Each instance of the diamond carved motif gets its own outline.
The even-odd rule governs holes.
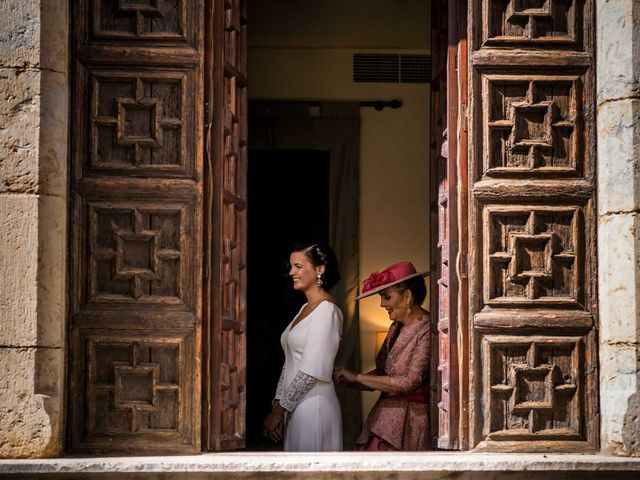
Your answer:
[[[184,40],[187,10],[184,1],[151,0],[94,0],[96,5],[94,7],[96,12],[93,16],[93,26],[96,36],[104,38],[120,38],[135,37],[142,40],[147,38],[173,40]]]
[[[117,137],[116,142],[118,146],[127,147],[132,145],[145,146],[152,148],[162,148],[162,126],[159,120],[162,116],[162,106],[157,99],[151,99],[143,98],[137,101],[130,98],[116,98],[118,115],[117,124]],[[140,155],[136,154],[136,164],[140,164]]]
[[[164,73],[158,76],[146,75],[126,74],[107,76],[96,74],[92,77],[93,89],[93,97],[91,117],[93,125],[90,165],[94,168],[105,170],[120,169],[163,172],[183,170],[188,159],[191,141],[185,137],[185,129],[189,127],[184,118],[186,78],[182,73]]]
[[[487,264],[485,270],[485,302],[490,305],[517,304],[578,304],[580,293],[577,268],[576,254],[579,249],[578,216],[578,209],[555,208],[527,211],[490,207],[487,212],[487,237],[491,240],[485,252]]]
[[[552,438],[556,436],[580,438],[581,430],[581,391],[580,384],[583,373],[580,367],[582,351],[582,340],[578,337],[540,337],[534,340],[520,337],[489,335],[483,338],[483,356],[488,365],[486,380],[489,386],[486,417],[488,421],[488,438],[496,440],[515,439],[533,434]]]
[[[181,212],[174,209],[158,209],[126,208],[118,209],[94,206],[90,210],[91,223],[90,228],[90,249],[91,253],[89,277],[89,285],[91,301],[122,299],[147,300],[164,297],[166,301],[173,296],[172,303],[181,303],[180,278],[180,267],[182,256],[180,241],[180,226]]]
[[[182,344],[180,339],[154,341],[150,340],[119,340],[90,337],[87,344],[89,367],[88,378],[89,416],[89,431],[105,433],[131,433],[147,431],[157,428],[174,430],[178,428],[179,421],[178,417],[181,389],[179,370]]]
[[[576,19],[574,0],[491,0],[482,4],[485,9],[484,42],[489,45],[495,43],[523,42],[528,43],[555,43],[576,45],[579,37],[578,32],[579,26]]]
[[[159,274],[160,268],[160,258],[167,255],[166,251],[160,252],[158,248],[158,231],[150,231],[142,229],[138,226],[139,232],[133,232],[125,229],[114,227],[114,234],[116,237],[115,274],[114,278],[119,280],[124,279],[134,279],[137,277],[147,280],[156,280],[160,278]],[[131,255],[135,251],[138,255]]]
[[[132,410],[132,409],[152,411],[156,410],[155,398],[156,384],[156,380],[159,366],[156,364],[140,364],[131,366],[122,364],[114,363],[115,390],[114,391],[114,408]]]
[[[578,126],[580,107],[576,94],[576,78],[563,77],[552,80],[539,78],[528,80],[516,79],[506,76],[488,75],[484,77],[487,92],[486,104],[492,106],[484,112],[485,147],[483,152],[485,173],[490,175],[501,174],[520,174],[555,173],[575,175],[580,172],[582,161],[582,149],[578,143],[581,132]]]

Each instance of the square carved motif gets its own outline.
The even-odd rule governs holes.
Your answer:
[[[182,339],[144,340],[105,338],[91,335],[87,340],[88,370],[87,382],[88,428],[89,432],[106,434],[121,433],[142,433],[158,430],[178,430],[180,421],[179,416],[183,385],[180,371],[184,349]]]
[[[89,211],[89,256],[89,302],[121,300],[130,301],[160,301],[180,304],[183,298],[181,287],[182,264],[184,260],[183,231],[184,211],[179,208],[156,207],[138,208],[118,208],[93,204]]]
[[[530,175],[551,173],[576,176],[582,173],[584,141],[582,130],[582,111],[578,91],[580,87],[578,77],[569,76],[525,77],[487,74],[482,76],[482,104],[486,107],[477,111],[482,117],[482,157],[483,173],[487,175]]]
[[[507,440],[530,439],[532,435],[549,439],[580,440],[583,436],[583,415],[584,373],[581,366],[583,361],[583,337],[524,337],[489,335],[482,338],[482,356],[485,386],[484,411],[484,437],[493,440]]]
[[[578,253],[582,247],[582,233],[580,225],[580,211],[578,207],[547,207],[536,209],[488,206],[484,214],[485,249],[484,254],[484,298],[487,305],[566,305],[579,306],[581,302],[581,266],[578,261]]]
[[[580,25],[577,21],[577,9],[582,8],[583,1],[579,0],[489,0],[482,3],[483,15],[482,38],[484,44],[488,45],[504,43],[555,44],[573,45],[577,47],[581,39]]]
[[[121,39],[135,38],[139,40],[171,40],[186,41],[188,22],[188,2],[181,0],[92,0],[94,12],[92,19],[93,34],[96,38]]]
[[[190,167],[195,135],[188,135],[191,120],[187,116],[187,94],[190,80],[185,73],[164,72],[158,75],[152,74],[118,73],[106,74],[94,72],[91,78],[91,92],[92,98],[90,116],[92,124],[90,139],[90,168],[101,171],[127,170],[128,172],[186,174]]]

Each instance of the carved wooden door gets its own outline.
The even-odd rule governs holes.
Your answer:
[[[470,427],[471,446],[478,449],[512,451],[594,451],[598,444],[597,336],[595,215],[594,0],[474,0],[470,2],[469,19],[471,77],[470,88],[470,251],[471,397]]]
[[[212,54],[208,59],[207,68],[208,81],[206,99],[207,107],[207,199],[205,220],[207,224],[206,246],[209,252],[206,267],[206,315],[208,319],[205,349],[206,394],[205,417],[205,447],[210,450],[227,450],[241,448],[245,446],[246,374],[246,267],[247,131],[247,21],[246,0],[214,0],[208,19],[208,29],[213,35],[207,39],[207,45]]]
[[[432,157],[434,161],[431,169],[432,221],[432,252],[431,301],[432,323],[432,349],[434,356],[432,363],[432,400],[431,404],[432,430],[435,447],[442,449],[457,448],[457,352],[456,344],[457,290],[457,277],[455,269],[455,260],[457,252],[456,191],[456,159],[457,81],[455,69],[457,43],[449,44],[448,38],[450,29],[448,16],[452,14],[449,1],[435,1],[432,5],[432,61],[434,75],[431,84]],[[453,138],[449,141],[447,133],[453,123]]]
[[[204,7],[201,1],[81,0],[72,3],[73,31],[73,88],[72,92],[70,261],[69,446],[75,452],[200,452],[202,261],[203,109]]]

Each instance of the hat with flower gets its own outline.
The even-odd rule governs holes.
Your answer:
[[[361,293],[356,299],[361,299],[379,292],[388,287],[418,276],[425,276],[429,275],[430,271],[417,272],[413,264],[407,261],[403,261],[392,265],[380,272],[374,272],[370,274],[368,278],[364,280]]]

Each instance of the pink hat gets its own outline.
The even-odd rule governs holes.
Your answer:
[[[407,261],[403,261],[392,265],[386,269],[380,272],[374,272],[363,282],[362,293],[355,299],[360,299],[379,292],[388,287],[417,276],[425,276],[430,274],[430,271],[417,272],[412,263]]]

